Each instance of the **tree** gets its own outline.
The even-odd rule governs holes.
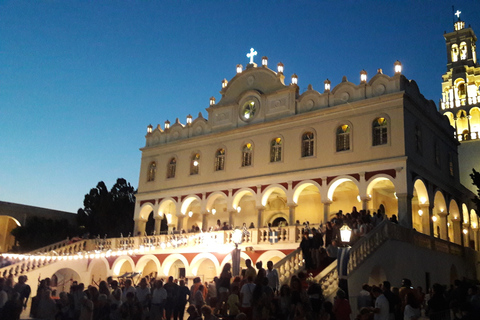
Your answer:
[[[126,235],[133,231],[134,224],[133,219],[135,204],[135,189],[124,179],[119,177],[110,192],[103,181],[99,182],[96,187],[91,189],[89,193],[85,195],[84,202],[84,208],[79,208],[77,219],[79,227],[84,229],[85,233],[89,233],[92,235],[102,235],[106,234],[110,237],[117,237],[121,234]]]
[[[471,169],[474,171],[470,175],[473,185],[475,185],[477,188],[477,194],[473,199],[473,200],[477,207],[477,212],[480,212],[480,197],[479,199],[480,193],[480,173],[478,172],[474,169]]]

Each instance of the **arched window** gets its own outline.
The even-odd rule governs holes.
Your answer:
[[[459,49],[460,53],[460,59],[462,60],[466,60],[467,58],[467,46],[465,42],[462,42],[460,45]]]
[[[148,168],[147,179],[147,181],[153,181],[155,180],[156,166],[156,162],[151,162]]]
[[[243,146],[242,153],[242,167],[252,166],[252,160],[253,148],[251,143],[247,143]]]
[[[451,56],[452,62],[454,62],[458,61],[458,57],[459,51],[458,46],[457,44],[453,44],[451,47]]]
[[[302,136],[302,151],[301,155],[302,157],[306,157],[313,156],[314,154],[314,133],[312,132],[305,132]]]
[[[338,127],[336,131],[336,150],[337,152],[350,150],[350,126],[349,126],[345,124]]]
[[[195,175],[199,173],[200,159],[200,154],[196,153],[192,156],[190,166],[190,175]]]
[[[176,158],[174,157],[172,158],[171,158],[168,164],[167,171],[167,179],[172,178],[174,178],[176,173]]]
[[[422,153],[422,134],[420,126],[416,125],[415,128],[415,142],[416,150],[418,153]]]
[[[276,138],[271,141],[270,160],[270,162],[278,162],[282,160],[282,139],[278,137],[279,138]]]
[[[372,145],[375,146],[387,144],[388,140],[388,134],[387,119],[382,117],[375,119],[372,124]]]
[[[216,151],[215,158],[215,171],[219,171],[224,170],[225,160],[225,149],[221,148]]]

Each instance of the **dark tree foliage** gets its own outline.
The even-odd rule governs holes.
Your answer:
[[[470,174],[470,176],[472,180],[473,186],[474,184],[477,188],[477,195],[473,200],[477,207],[477,212],[480,212],[480,173],[478,172],[474,169],[472,169],[473,171],[474,172]]]
[[[14,251],[21,252],[25,252],[30,251],[64,240],[68,237],[74,236],[78,233],[78,229],[74,226],[70,225],[68,221],[64,219],[62,220],[56,220],[38,217],[28,217],[25,225],[16,228],[11,231],[11,233],[15,238],[17,245],[14,249]]]
[[[117,237],[121,234],[126,236],[133,231],[134,223],[133,219],[135,204],[135,189],[124,179],[119,177],[110,192],[103,181],[100,181],[95,188],[91,189],[89,193],[85,195],[84,202],[84,208],[79,208],[78,213],[77,220],[79,227],[83,229],[84,233],[88,233],[93,236],[100,235],[103,237],[106,233],[108,237]]]

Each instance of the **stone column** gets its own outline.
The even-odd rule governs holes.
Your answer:
[[[229,211],[229,224],[232,228],[236,227],[234,226],[235,220],[235,215],[237,212],[236,210],[233,210]]]
[[[363,210],[367,211],[368,209],[368,203],[371,199],[370,197],[366,196],[361,198],[362,202],[362,210]]]
[[[296,206],[298,205],[294,204],[288,204],[289,210],[289,222],[288,220],[289,225],[294,225],[296,220],[295,214]]]
[[[135,219],[134,232],[134,236],[137,236],[140,232],[140,235],[143,235],[145,231],[146,225],[147,220],[141,219],[137,219],[136,221]]]
[[[203,212],[202,214],[201,212],[202,218],[202,230],[204,231],[208,231],[208,225],[207,220],[208,216],[208,212]]]
[[[428,225],[429,235],[433,237],[435,236],[434,225],[432,218],[433,216],[433,210],[434,206],[432,205],[431,204],[428,208]]]
[[[323,223],[327,223],[325,222],[329,221],[330,205],[333,202],[329,200],[325,200],[327,201],[322,201],[322,202],[324,205],[324,212]]]
[[[444,213],[439,213],[440,221],[439,220],[440,228],[440,238],[444,240],[447,240],[448,236],[447,216],[446,212],[442,212]]]
[[[161,231],[161,224],[163,220],[163,217],[156,217],[155,220],[155,226],[154,230],[156,235],[159,235]]]
[[[261,206],[255,208],[259,211],[258,212],[256,228],[259,228],[263,226],[262,224],[263,222],[263,214],[265,210],[265,207]]]
[[[178,216],[177,214],[177,225],[176,229],[181,232],[182,228],[183,228],[183,224],[184,216],[182,215]],[[170,232],[170,227],[169,230]]]
[[[397,194],[398,202],[398,216],[399,224],[403,226],[411,229],[413,227],[412,218],[412,205],[411,203],[412,195],[405,193],[401,193],[403,194]]]
[[[462,244],[462,232],[461,223],[460,219],[454,219],[453,221],[452,219],[454,237],[453,242],[460,245]]]

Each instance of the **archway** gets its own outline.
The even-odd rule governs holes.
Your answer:
[[[414,188],[412,201],[412,218],[413,228],[420,232],[426,234],[430,234],[430,224],[429,213],[430,201],[428,193],[425,184],[421,179],[417,179],[414,184]]]
[[[289,216],[289,207],[288,207],[286,191],[285,187],[278,185],[270,185],[264,192],[262,198],[262,204],[265,209],[262,216],[258,216],[257,222],[254,220],[256,227],[263,227],[267,225],[273,219],[271,218],[281,216],[285,218]]]
[[[112,267],[114,277],[115,276],[121,276],[125,274],[126,273],[130,273],[134,271],[134,263],[132,258],[128,256],[122,256],[118,258],[117,258]]]
[[[197,228],[201,230],[203,229],[202,225],[201,206],[201,199],[197,196],[188,196],[183,202],[181,208],[181,212],[184,218],[184,220],[182,228],[190,232],[194,232]]]
[[[293,201],[297,204],[295,211],[296,220],[302,221],[308,221],[312,224],[319,224],[323,222],[324,214],[324,210],[320,192],[320,187],[317,182],[311,181],[306,181],[301,183],[295,188],[294,193]]]
[[[389,178],[385,176],[380,176],[374,178],[368,185],[367,189],[367,193],[370,198],[369,205],[369,210],[374,211],[382,206],[382,209],[386,216],[390,218],[393,215],[397,215],[398,219],[398,200],[396,196],[396,191],[395,186]]]
[[[11,231],[16,228],[21,226],[19,222],[14,218],[9,216],[1,215],[0,218],[0,253],[10,251],[15,245],[15,236],[11,235]]]
[[[176,209],[177,203],[172,199],[165,199],[160,202],[158,213],[154,217],[156,222],[155,226],[156,234],[162,234],[167,233],[168,230],[171,229],[178,224],[178,218],[176,214],[177,210]]]
[[[52,278],[56,278],[56,282],[54,287],[52,283],[52,289],[56,290],[59,292],[70,292],[70,288],[73,282],[73,281],[77,281],[78,283],[82,282],[82,280],[78,273],[74,270],[70,268],[63,268],[58,270],[50,277]]]
[[[256,223],[258,214],[256,196],[255,192],[250,189],[246,188],[240,190],[236,192],[233,198],[233,207],[238,213],[234,213],[235,217],[233,220],[235,226],[239,227],[243,225],[244,223],[248,225],[252,222]]]
[[[227,204],[227,196],[222,192],[213,192],[207,199],[207,203],[206,208],[208,213],[206,219],[204,219],[206,226],[201,225],[204,230],[210,229],[214,229],[218,228],[217,225],[217,221],[218,219],[221,227],[224,222],[230,223],[230,219]]]
[[[474,139],[479,139],[480,137],[480,109],[477,107],[475,107],[470,110],[470,114],[471,118],[470,118],[471,138]]]
[[[135,267],[135,271],[141,273],[143,277],[145,276],[149,276],[150,278],[154,278],[158,275],[160,268],[160,263],[157,257],[153,255],[148,254],[141,257],[137,262]]]
[[[349,177],[345,177],[334,180],[329,187],[328,192],[328,197],[332,202],[330,206],[329,219],[330,221],[335,215],[335,214],[341,210],[345,213],[349,213],[353,207],[361,207],[361,199],[359,193],[359,189],[355,180]]]
[[[108,261],[104,258],[100,259],[93,259],[90,263],[89,268],[88,266],[90,279],[98,284],[103,280],[106,280],[109,274],[108,273]]]

